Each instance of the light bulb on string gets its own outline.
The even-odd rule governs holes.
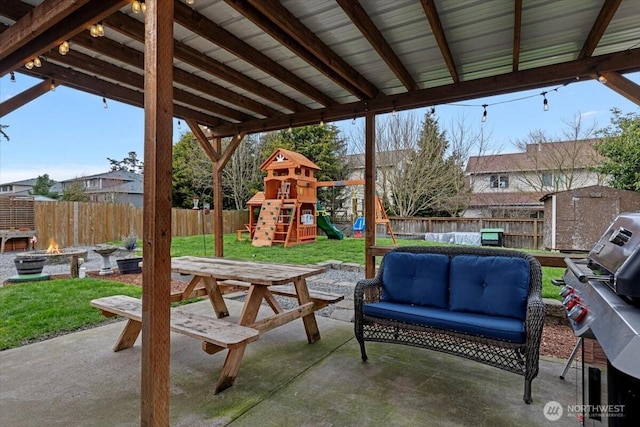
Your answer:
[[[33,65],[34,63],[35,67],[39,67],[38,68],[42,66],[42,65],[41,61],[39,57],[37,57],[33,59]]]
[[[356,117],[354,116],[351,122],[352,125],[355,125],[356,123]]]
[[[66,55],[69,51],[70,49],[70,45],[68,41],[63,41],[59,46],[58,50],[61,55]]]
[[[16,81],[15,74],[14,72],[10,72],[10,82],[15,83]]]
[[[185,0],[186,4],[191,5],[193,5],[195,2],[195,0]]]
[[[543,97],[543,109],[544,111],[548,111],[549,109],[548,101],[546,97],[546,92],[544,92],[542,93]]]
[[[97,25],[96,24],[97,32],[99,37],[103,37],[105,35],[104,26],[102,22],[103,21],[99,21]]]
[[[56,80],[52,79],[50,85],[50,91],[55,91],[56,86],[55,81]]]
[[[106,98],[103,96],[102,100],[103,104],[103,108],[106,109],[108,108],[108,106]]]
[[[484,112],[483,110],[482,120],[481,120],[483,123],[486,122],[487,118],[487,104],[483,104]]]
[[[137,14],[138,13],[141,11],[141,4],[138,0],[134,0],[132,4],[132,12]]]
[[[182,121],[178,120],[177,125],[178,130],[181,130],[181,122]]]
[[[29,69],[29,70],[33,69],[34,65],[34,62],[32,61],[27,61],[29,62],[25,63],[25,68]]]
[[[430,117],[430,118],[434,116],[435,116],[435,106],[432,106],[429,112],[428,117]]]

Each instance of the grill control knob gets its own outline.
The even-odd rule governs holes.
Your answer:
[[[573,293],[575,290],[574,288],[568,285],[566,285],[562,287],[559,293],[564,298]]]
[[[581,322],[586,316],[588,312],[587,308],[579,304],[577,304],[568,312],[568,316],[577,323]]]
[[[633,233],[629,230],[624,228],[625,227],[619,227],[619,229],[614,232],[609,239],[609,241],[619,246],[622,246],[628,242]]]
[[[570,310],[576,303],[580,302],[580,299],[576,294],[572,293],[563,299],[562,303],[564,307],[568,310]]]

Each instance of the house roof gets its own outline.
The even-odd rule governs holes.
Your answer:
[[[315,170],[320,170],[321,168],[302,154],[281,148],[279,148],[273,153],[261,164],[260,169],[263,170],[278,168],[283,167],[283,163],[279,164],[278,157],[283,155],[283,160],[290,162],[295,166],[304,167]],[[287,162],[287,167],[291,166]]]
[[[601,192],[626,194],[630,197],[640,197],[640,193],[633,191],[628,190],[618,189],[611,187],[599,185],[595,185],[591,186],[583,187],[578,188],[560,191],[544,194],[540,199],[541,203],[549,199],[554,195],[565,193],[572,193],[579,192],[585,194],[595,192]]]
[[[582,169],[597,165],[601,159],[593,147],[597,140],[591,140],[551,142],[528,144],[524,152],[478,156],[471,156],[466,167],[466,173],[471,174],[532,171],[555,170],[565,169],[569,166],[573,169]]]
[[[12,185],[25,186],[34,186],[37,181],[37,178],[31,178],[33,179],[28,179],[17,181],[2,183],[0,183],[0,186]]]
[[[540,207],[543,205],[540,199],[544,193],[540,192],[533,192],[529,193],[521,192],[490,192],[486,193],[476,193],[472,194],[469,204],[469,207],[509,207],[518,206],[523,207],[527,206],[536,207]]]
[[[199,0],[190,6],[181,1],[174,1],[173,115],[208,127],[213,136],[229,136],[243,132],[252,133],[387,112],[403,110],[592,79],[598,74],[607,79],[607,84],[631,99],[640,99],[637,86],[622,74],[640,70],[640,10],[636,0],[583,0],[579,2],[518,1],[466,2],[413,0],[377,1],[323,0]],[[141,107],[144,102],[144,15],[132,13],[131,0],[76,1],[70,0],[3,0],[0,4],[0,76],[13,71],[43,79],[31,92],[18,95],[14,102],[2,106],[9,111],[48,91],[51,82]],[[88,26],[101,21],[104,27],[104,37],[90,37]],[[25,63],[40,55],[45,59],[41,67],[25,68]],[[66,40],[71,44],[67,55],[59,53],[59,45]]]
[[[137,173],[121,170],[116,171],[110,171],[93,175],[79,176],[78,177],[66,180],[60,182],[64,183],[68,183],[80,180],[95,179],[105,179],[121,181],[130,182],[138,182],[142,183],[143,179],[143,175]]]

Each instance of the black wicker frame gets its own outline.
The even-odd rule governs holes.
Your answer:
[[[358,281],[354,295],[355,317],[355,335],[360,345],[362,360],[367,361],[364,341],[372,341],[402,344],[435,350],[463,357],[524,376],[525,382],[523,399],[527,404],[531,403],[531,382],[537,376],[539,369],[539,350],[545,313],[545,308],[541,295],[541,270],[539,262],[531,255],[517,251],[493,248],[455,247],[436,246],[395,248],[392,252],[434,253],[447,255],[451,257],[463,254],[485,256],[505,256],[524,258],[530,265],[530,280],[525,325],[526,343],[517,343],[480,336],[472,335],[389,319],[368,316],[363,313],[363,304],[380,301],[382,294],[382,279],[385,261],[384,257],[375,278]]]

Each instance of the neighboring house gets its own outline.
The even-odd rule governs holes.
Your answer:
[[[586,251],[592,249],[618,214],[630,211],[640,211],[640,193],[596,185],[577,189],[546,194],[540,199],[544,204],[544,247],[548,249],[566,251]]]
[[[470,157],[465,171],[472,194],[471,202],[464,217],[541,217],[543,213],[543,205],[540,200],[541,196],[549,192],[567,190],[601,184],[603,177],[591,169],[602,160],[593,148],[597,140],[568,141],[528,144],[524,152]]]
[[[375,156],[376,164],[375,173],[376,191],[380,197],[387,200],[392,203],[392,195],[388,175],[395,168],[399,168],[405,156],[403,154],[401,150],[377,152]],[[352,201],[351,206],[340,206],[342,212],[354,219],[358,216],[362,216],[364,211],[364,185],[351,186],[351,191]],[[351,172],[348,177],[349,180],[365,180],[365,159],[364,154],[351,154],[346,156],[347,164]]]
[[[73,183],[80,182],[89,196],[91,201],[96,202],[110,202],[131,204],[136,207],[142,207],[143,203],[143,175],[127,171],[111,171],[105,173],[88,176],[84,176],[59,182],[60,186],[60,194],[71,187]]]
[[[0,194],[25,195],[30,195],[30,192],[38,179],[34,178],[30,179],[0,184]]]

